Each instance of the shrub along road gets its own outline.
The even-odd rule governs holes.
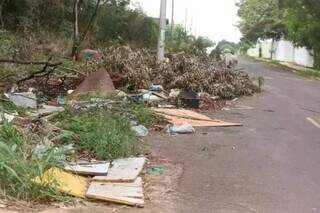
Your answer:
[[[174,137],[164,137],[160,135],[151,139],[153,152],[158,156],[164,157],[175,163],[183,165],[183,171],[178,184],[179,199],[171,201],[175,204],[175,212],[267,212],[280,213],[320,212],[320,169],[320,128],[316,124],[320,122],[320,105],[320,82],[305,79],[296,75],[271,66],[254,62],[241,61],[239,66],[244,68],[254,76],[264,76],[265,80],[264,92],[251,97],[241,99],[235,105],[248,109],[232,109],[228,111],[218,112],[212,115],[228,121],[242,122],[245,126],[237,128],[217,128],[199,129],[195,135],[182,135]],[[249,106],[255,109],[251,109],[242,106]]]

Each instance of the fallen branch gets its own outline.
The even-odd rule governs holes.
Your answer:
[[[88,76],[82,72],[81,72],[77,70],[65,67],[59,67],[59,68],[64,70],[73,72],[79,74],[83,75],[84,76]]]
[[[18,82],[17,80],[17,84],[19,84],[23,82],[31,79],[35,77],[40,77],[47,76],[53,72],[54,72],[57,67],[57,65],[56,65],[51,69],[48,71],[47,70],[48,67],[50,67],[47,63],[42,69],[36,72],[31,73],[30,75],[24,78],[19,80]]]
[[[48,61],[24,61],[8,59],[0,59],[0,63],[10,63],[14,64],[31,65],[46,65],[50,67],[54,66],[58,66],[62,64],[62,62],[51,63]]]

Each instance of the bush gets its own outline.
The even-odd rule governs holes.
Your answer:
[[[78,115],[74,115],[70,112],[66,112],[60,115],[61,120],[60,125],[62,128],[73,133],[63,139],[63,141],[73,141],[78,152],[88,151],[100,160],[112,159],[122,157],[127,157],[136,154],[136,144],[137,140],[134,132],[131,130],[129,120],[119,115],[104,111],[100,110],[93,112],[88,112]]]
[[[65,200],[64,196],[56,190],[54,184],[46,185],[42,185],[34,182],[33,179],[38,176],[42,176],[46,170],[52,167],[62,167],[61,156],[65,153],[57,152],[55,147],[49,148],[41,155],[35,157],[34,152],[36,149],[36,144],[32,143],[35,139],[33,134],[25,132],[23,133],[10,124],[6,123],[0,128],[0,193],[1,197],[18,199],[28,201],[47,202],[57,200]]]

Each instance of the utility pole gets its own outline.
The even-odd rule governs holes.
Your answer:
[[[173,37],[174,25],[174,14],[175,2],[174,1],[176,0],[172,0],[172,10],[171,25],[171,37]]]
[[[161,0],[160,13],[160,20],[159,22],[160,28],[158,44],[157,53],[157,58],[158,62],[160,62],[164,61],[165,57],[164,56],[165,40],[165,36],[166,18],[166,12],[167,0]]]

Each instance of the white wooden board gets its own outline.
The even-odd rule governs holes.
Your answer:
[[[146,158],[142,157],[138,158],[132,158],[120,159],[114,160],[110,166],[108,173],[106,176],[95,176],[92,181],[113,182],[133,182],[139,175],[143,169],[144,165],[146,161]]]
[[[129,205],[132,206],[136,206],[143,207],[144,205],[143,186],[141,177],[138,177],[134,182],[130,183],[111,183],[92,181],[87,191],[86,196],[86,197],[94,199],[102,200],[112,202]]]
[[[65,170],[78,174],[88,175],[97,176],[103,176],[107,175],[110,164],[111,163],[104,162],[106,163],[91,163],[85,164],[69,165],[65,167]]]

